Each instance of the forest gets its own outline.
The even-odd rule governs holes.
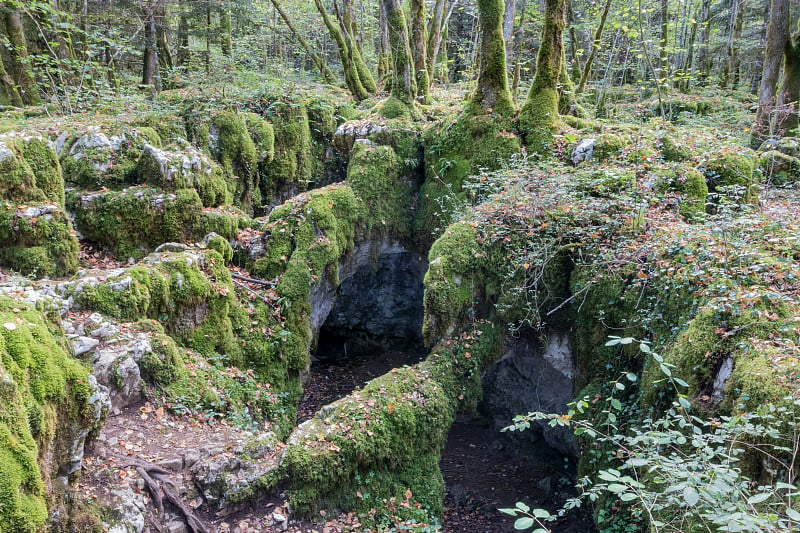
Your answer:
[[[0,0],[0,533],[421,532],[645,533],[790,532],[800,525],[800,8],[785,0]]]

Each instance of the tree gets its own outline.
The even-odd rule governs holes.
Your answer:
[[[15,105],[36,105],[40,103],[39,93],[31,70],[24,28],[18,10],[4,7],[0,8],[5,36],[8,41],[10,58],[7,65],[0,73],[0,79],[2,79],[3,91],[11,103]]]
[[[413,57],[414,71],[418,93],[424,102],[428,103],[429,98],[430,80],[428,65],[426,15],[425,4],[424,0],[411,0],[411,20],[412,24],[411,33],[411,48]]]
[[[585,89],[590,75],[592,66],[597,53],[600,48],[602,36],[606,22],[613,0],[606,0],[602,15],[593,39],[592,48],[586,61],[582,75],[579,83],[577,89],[578,94],[582,93]]]
[[[506,62],[506,51],[503,36],[503,20],[504,4],[503,0],[478,0],[481,29],[481,43],[479,51],[479,70],[476,90],[471,100],[472,105],[484,110],[491,110],[498,114],[508,116],[513,115],[514,108],[508,85]]]
[[[311,59],[319,71],[325,83],[333,83],[336,78],[333,73],[322,58],[318,54],[314,52],[307,40],[297,30],[284,10],[278,0],[271,0],[272,4],[283,20],[292,34]]]
[[[772,0],[767,35],[767,42],[764,56],[762,76],[759,91],[757,114],[751,137],[751,146],[757,148],[773,131],[774,123],[772,119],[776,100],[776,92],[782,58],[789,39],[789,0]]]
[[[417,85],[409,38],[408,27],[399,0],[382,0],[383,8],[386,18],[391,46],[392,66],[391,97],[382,107],[382,113],[389,118],[406,115],[412,112],[417,92]]]
[[[800,21],[798,29],[791,39],[787,39],[783,54],[784,62],[781,88],[778,98],[777,129],[782,132],[789,132],[798,128],[798,101],[800,97]]]
[[[525,102],[520,111],[519,120],[519,127],[525,138],[529,152],[544,155],[552,144],[553,134],[559,122],[559,107],[558,86],[564,52],[562,35],[565,27],[565,18],[566,0],[545,0],[545,10],[541,41],[536,64],[536,72]]]

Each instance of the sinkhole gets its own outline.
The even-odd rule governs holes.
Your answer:
[[[517,501],[554,510],[574,494],[576,451],[570,433],[539,425],[521,433],[500,432],[516,415],[535,410],[560,413],[574,396],[574,368],[567,334],[553,333],[546,335],[530,330],[510,335],[503,350],[503,356],[482,375],[484,398],[475,414],[460,414],[452,428],[439,465],[446,485],[446,512],[442,530],[472,532],[478,523],[482,531],[497,532],[513,531],[513,519],[499,513],[498,508],[514,506]],[[312,329],[315,339],[311,363],[298,409],[298,423],[311,418],[320,408],[358,389],[368,381],[398,367],[415,364],[427,355],[421,332],[423,316],[423,278],[428,266],[424,257],[393,242],[360,244],[339,266],[339,285],[323,280],[311,291]],[[594,532],[590,510],[584,509],[557,522],[552,530],[563,533]]]

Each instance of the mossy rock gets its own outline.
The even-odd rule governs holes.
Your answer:
[[[621,157],[623,150],[632,144],[632,139],[627,136],[618,134],[608,133],[595,136],[594,156],[600,161],[614,159]]]
[[[211,207],[228,204],[232,201],[232,195],[229,191],[222,170],[210,161],[205,155],[191,147],[179,152],[168,152],[146,143],[136,166],[139,182],[156,186],[166,191],[172,191],[192,188],[196,189],[204,206]]]
[[[148,334],[152,350],[141,357],[137,363],[143,379],[149,384],[162,389],[182,379],[188,378],[188,371],[181,353],[173,338],[166,334],[161,323],[151,319],[144,319],[136,323],[136,328]]]
[[[755,152],[748,150],[731,151],[725,150],[720,153],[711,157],[705,164],[705,175],[710,192],[716,192],[721,188],[729,189],[734,188],[739,189],[741,193],[734,193],[736,197],[747,203],[757,202],[758,180],[754,173],[756,160]]]
[[[219,235],[216,235],[208,240],[207,247],[218,252],[225,262],[226,264],[230,263],[233,258],[234,252],[232,247],[228,240]]]
[[[0,142],[0,173],[4,177],[0,183],[0,197],[11,202],[55,202],[63,207],[63,183],[60,178],[58,163],[53,164],[53,149],[46,141],[37,139],[7,138]]]
[[[230,241],[237,239],[239,230],[250,226],[252,219],[246,214],[238,208],[231,206],[221,206],[214,208],[204,208],[200,214],[200,218],[197,227],[197,234],[207,235],[211,233],[215,233]]]
[[[609,167],[605,168],[594,168],[574,173],[573,179],[577,189],[595,196],[602,197],[612,197],[632,188],[636,185],[636,172],[633,170],[615,167]]]
[[[648,165],[656,161],[657,155],[654,149],[647,147],[637,147],[630,151],[625,155],[625,159],[628,163],[636,165]]]
[[[423,139],[425,158],[425,181],[420,192],[418,209],[414,224],[416,238],[423,247],[428,247],[451,221],[456,208],[466,200],[466,192],[463,187],[465,178],[477,174],[482,170],[497,169],[521,151],[520,139],[512,132],[510,121],[487,113],[476,115],[464,112],[424,132]]]
[[[74,274],[78,266],[79,245],[71,224],[62,207],[54,204],[33,203],[29,205],[17,205],[6,202],[0,202],[0,264],[25,275],[40,277],[60,277]]]
[[[270,123],[261,116],[255,113],[246,112],[241,114],[249,133],[258,152],[259,161],[268,163],[272,161],[274,157],[275,141],[274,127]]]
[[[204,236],[197,222],[201,219],[202,203],[195,189],[183,189],[167,193],[144,186],[117,191],[104,191],[92,193],[73,193],[68,196],[68,207],[75,215],[75,226],[85,238],[105,246],[117,257],[122,259],[141,258],[161,244],[167,242],[196,242]]]
[[[143,127],[141,133],[135,128],[122,128],[117,130],[105,131],[98,127],[91,127],[83,131],[62,134],[57,143],[63,143],[60,153],[64,182],[85,189],[96,189],[102,187],[116,189],[138,182],[136,165],[144,144],[153,141],[154,145],[160,145],[160,138],[153,128]]]
[[[765,181],[770,184],[781,186],[796,183],[800,178],[800,159],[776,150],[760,153],[759,158],[758,168]]]
[[[356,143],[351,153],[346,182],[353,190],[354,194],[363,200],[369,214],[367,221],[367,231],[376,230],[380,234],[388,234],[407,240],[411,235],[412,199],[414,191],[414,180],[405,175],[405,168],[401,160],[390,146],[366,146],[361,143]]]
[[[276,102],[269,108],[268,117],[272,122],[275,132],[275,155],[272,161],[264,165],[264,171],[259,185],[265,202],[269,203],[280,192],[289,187],[295,187],[304,191],[315,178],[315,160],[312,147],[312,138],[308,112],[304,104],[300,102]]]
[[[48,505],[56,498],[63,496],[55,486],[55,477],[75,471],[71,462],[83,443],[81,432],[92,430],[101,412],[95,412],[89,401],[93,392],[88,370],[65,351],[63,340],[53,335],[55,329],[43,314],[22,302],[0,297],[0,387],[0,401],[4,407],[0,419],[0,531],[36,533],[44,530],[48,514]]]
[[[673,122],[677,121],[681,113],[689,113],[702,116],[709,115],[716,111],[717,107],[712,99],[682,94],[677,94],[663,101],[663,107],[666,114],[665,118]],[[652,101],[650,107],[651,113],[655,116],[661,116],[661,106],[658,101]]]
[[[660,138],[661,148],[661,154],[665,161],[674,162],[682,162],[691,159],[694,155],[692,151],[687,146],[677,144],[671,135],[665,135]]]
[[[669,191],[681,193],[683,197],[679,200],[679,214],[688,222],[700,222],[705,220],[705,209],[708,192],[708,187],[704,175],[694,167],[686,165],[675,165],[664,168],[655,169],[650,172],[658,179],[656,190],[664,192]]]

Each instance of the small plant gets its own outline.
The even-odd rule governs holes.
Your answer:
[[[525,430],[535,421],[545,421],[552,426],[572,427],[576,436],[590,439],[601,449],[610,450],[609,459],[617,464],[600,469],[592,478],[586,477],[578,482],[579,497],[568,500],[555,514],[543,509],[531,509],[523,503],[499,511],[517,518],[514,528],[524,530],[536,527],[533,533],[547,533],[549,523],[584,503],[601,504],[611,502],[617,508],[625,508],[629,517],[642,516],[652,532],[749,532],[794,531],[800,523],[800,513],[796,509],[800,491],[797,486],[797,462],[800,457],[800,399],[788,398],[779,403],[766,403],[754,412],[704,419],[692,413],[691,402],[681,391],[687,388],[686,382],[672,375],[672,367],[646,343],[629,338],[613,337],[606,346],[639,343],[640,350],[654,361],[676,393],[677,399],[663,415],[627,424],[620,422],[625,407],[618,397],[637,377],[631,373],[624,373],[619,380],[610,382],[612,392],[603,399],[584,398],[573,403],[567,414],[531,413],[516,417],[509,431]],[[774,482],[757,482],[743,473],[743,459],[748,455],[763,464],[769,464]]]

